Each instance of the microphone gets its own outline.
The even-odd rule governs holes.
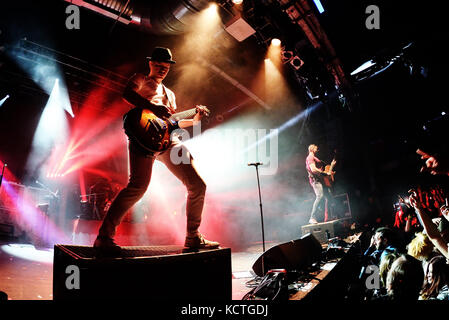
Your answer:
[[[249,163],[246,165],[251,166],[257,166],[262,165],[264,164],[260,162],[257,162],[253,163]]]

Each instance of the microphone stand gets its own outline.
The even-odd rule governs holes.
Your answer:
[[[255,166],[257,179],[258,187],[259,201],[261,220],[262,240],[263,247],[262,262],[262,274],[265,275],[264,268],[265,268],[264,263],[265,243],[264,228],[263,215],[262,202],[261,195],[260,182],[259,177],[258,166],[262,164],[263,163],[258,162],[257,163],[253,163],[248,165],[253,165]]]
[[[2,169],[2,172],[0,178],[0,189],[1,187],[4,174],[5,166],[6,168],[7,164],[5,162]]]

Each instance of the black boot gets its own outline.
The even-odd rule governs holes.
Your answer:
[[[113,239],[106,236],[97,236],[93,246],[97,254],[97,256],[107,256],[111,257],[120,256],[121,252],[121,247],[115,243]]]

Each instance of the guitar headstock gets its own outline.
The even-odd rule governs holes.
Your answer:
[[[210,115],[210,110],[205,106],[201,105],[197,105],[196,107],[197,113],[199,113],[203,115],[208,116]]]

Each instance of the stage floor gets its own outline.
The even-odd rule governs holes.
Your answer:
[[[21,244],[5,242],[0,242],[0,291],[7,293],[10,300],[52,300],[53,249],[45,248],[37,248],[31,244]],[[232,300],[240,300],[251,288],[246,287],[245,283],[253,278],[252,265],[262,253],[262,244],[254,244],[243,251],[237,252],[233,252],[231,247],[232,281]],[[266,250],[277,244],[275,243],[266,243]]]

